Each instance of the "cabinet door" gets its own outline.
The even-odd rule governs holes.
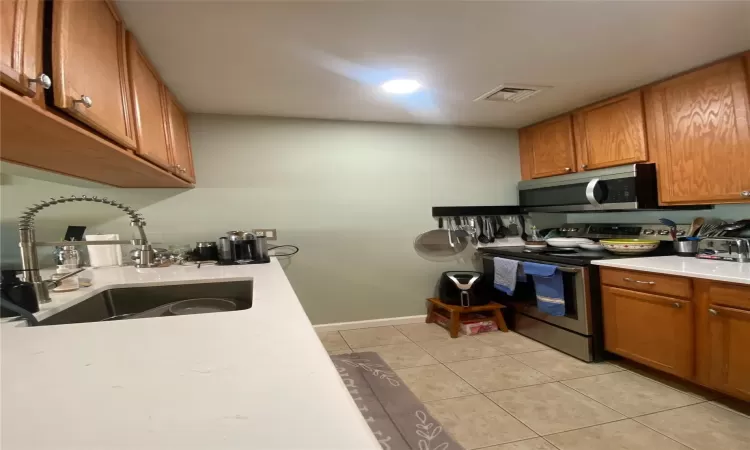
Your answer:
[[[521,176],[522,180],[527,180],[532,179],[532,174],[533,144],[531,139],[533,131],[529,129],[520,129],[518,133],[519,145],[519,151],[521,171]]]
[[[195,175],[193,165],[192,156],[187,119],[182,109],[171,94],[165,88],[169,121],[171,151],[174,163],[173,172],[178,176],[190,182],[195,182]]]
[[[0,83],[25,96],[32,97],[40,96],[45,83],[34,81],[41,73],[42,4],[41,0],[1,0],[0,5]]]
[[[750,310],[745,310],[712,304],[708,308],[710,354],[708,365],[708,377],[709,385],[728,393],[750,400],[750,357],[748,353],[748,345],[750,345]]]
[[[689,301],[606,286],[602,286],[602,293],[605,340],[605,348],[612,352],[663,371],[687,378],[692,378],[694,361],[693,324],[693,304]]]
[[[137,145],[136,154],[166,169],[171,171],[173,163],[170,156],[168,122],[166,103],[164,92],[160,78],[141,51],[134,37],[129,34],[128,39],[128,64],[130,75],[130,85],[133,96],[132,102],[136,141]]]
[[[649,87],[645,92],[646,116],[648,129],[649,151],[657,164],[660,202],[664,204],[682,204],[736,203],[750,200],[750,158],[747,153],[750,148],[750,126],[747,79],[742,58],[736,57]]]
[[[562,117],[533,126],[526,130],[530,133],[532,178],[538,178],[575,172],[575,154],[573,140],[572,120],[570,114]]]
[[[648,157],[646,146],[645,129],[641,91],[637,91],[584,108],[576,112],[573,117],[575,129],[576,152],[578,157],[578,170],[584,170],[597,169],[631,163],[647,161]]]
[[[73,0],[56,0],[53,7],[52,54],[55,105],[120,144],[131,149],[136,148],[130,114],[130,90],[127,78],[127,66],[125,48],[125,30],[113,4],[106,0],[77,1]]]

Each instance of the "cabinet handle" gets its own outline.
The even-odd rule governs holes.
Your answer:
[[[89,97],[85,95],[81,95],[80,99],[73,99],[73,104],[80,103],[85,107],[87,108],[87,109],[92,107],[93,103],[92,99]]]
[[[674,307],[680,309],[682,305],[678,302],[674,302],[673,305]]]
[[[587,169],[588,165],[586,164],[582,164],[581,167],[583,169]]]
[[[655,285],[656,283],[652,281],[645,281],[635,280],[631,278],[627,277],[626,277],[622,279],[627,282],[634,282],[640,284]]]
[[[44,73],[40,73],[37,78],[29,80],[29,83],[35,83],[39,84],[42,88],[46,90],[51,88],[50,87],[52,86],[52,82],[50,77]]]
[[[712,308],[709,308],[708,310],[710,314],[714,315],[715,316],[719,315],[718,314],[718,311]]]
[[[750,191],[742,191],[741,194],[741,196],[746,198],[750,198]]]

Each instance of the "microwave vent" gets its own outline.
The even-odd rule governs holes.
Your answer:
[[[524,85],[520,84],[503,84],[475,99],[475,101],[513,102],[518,103],[527,99],[545,89],[549,89],[549,87]]]

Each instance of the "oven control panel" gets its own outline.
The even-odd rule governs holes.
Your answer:
[[[672,240],[669,231],[669,227],[661,224],[566,224],[558,229],[561,235],[567,237],[583,237],[597,239],[631,239]],[[677,237],[685,236],[690,228],[690,224],[677,224]]]

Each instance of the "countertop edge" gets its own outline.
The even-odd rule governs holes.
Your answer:
[[[592,263],[599,266],[646,272],[659,273],[669,275],[703,279],[736,284],[750,285],[750,264],[721,261],[713,261],[675,256],[662,256],[658,257],[650,257],[610,260],[597,260]],[[726,273],[717,273],[717,271],[726,271]]]

